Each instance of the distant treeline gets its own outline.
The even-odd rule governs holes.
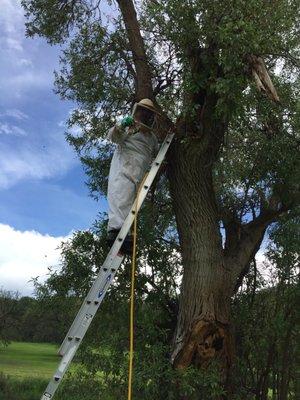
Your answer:
[[[60,343],[67,329],[70,322],[70,314],[75,307],[76,301],[74,298],[68,298],[60,299],[56,297],[44,299],[42,298],[38,299],[30,297],[18,297],[18,295],[11,292],[0,290],[0,342],[5,344],[11,341],[41,342]]]

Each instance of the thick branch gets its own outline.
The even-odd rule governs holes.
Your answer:
[[[263,239],[268,223],[259,224],[254,227],[249,225],[250,224],[243,225],[238,222],[231,221],[231,223],[225,226],[226,232],[226,239],[224,253],[227,265],[233,271],[233,279],[237,279],[240,280],[240,275],[243,271],[247,272],[250,261],[252,260],[259,248]]]
[[[242,224],[238,221],[233,219],[225,221],[224,224],[226,232],[226,239],[224,253],[227,265],[232,270],[235,289],[236,291],[241,284],[244,277],[248,272],[250,263],[259,249],[263,239],[266,230],[270,223],[271,223],[280,217],[284,213],[286,212],[291,208],[284,205],[279,206],[280,203],[278,199],[275,205],[275,201],[272,197],[267,208],[266,204],[257,218],[246,224]]]
[[[137,91],[136,96],[138,101],[143,98],[149,98],[153,99],[153,90],[151,80],[151,75],[149,67],[145,50],[143,38],[142,38],[135,8],[132,0],[117,0],[122,14],[130,45],[133,56],[137,78]]]
[[[242,224],[238,218],[235,211],[222,210],[222,218],[226,233],[226,237],[224,253],[229,262],[235,264],[238,274],[246,268],[258,249],[268,226],[279,218],[284,214],[296,207],[299,203],[300,196],[298,186],[289,188],[284,185],[278,185],[273,187],[273,195],[267,200],[264,193],[259,193],[260,197],[260,212],[258,216],[246,224]]]

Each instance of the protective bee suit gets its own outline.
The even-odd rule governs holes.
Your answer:
[[[150,165],[152,160],[156,155],[159,149],[158,140],[155,134],[150,130],[143,130],[136,120],[130,127],[125,127],[120,124],[116,125],[110,129],[107,138],[117,145],[111,163],[108,182],[108,191],[107,195],[108,203],[108,214],[109,218],[108,227],[108,231],[115,231],[120,229],[130,210],[134,202],[139,185]],[[144,99],[139,104],[146,100],[152,103],[149,99]]]

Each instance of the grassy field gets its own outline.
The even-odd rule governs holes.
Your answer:
[[[42,378],[47,379],[51,377],[57,366],[60,358],[57,354],[58,347],[52,344],[40,343],[13,342],[7,346],[9,347],[0,347],[0,372],[1,372],[14,378]]]
[[[7,347],[0,347],[0,400],[39,400],[56,368],[60,359],[57,355],[58,346],[45,343],[35,343],[13,342]],[[78,379],[74,379],[72,374],[77,370],[82,371],[82,366],[76,363],[72,365],[66,382],[65,378],[56,396],[57,400],[95,400],[99,400],[99,389],[98,384],[94,385],[90,382],[79,382]]]
[[[13,342],[6,347],[0,347],[0,400],[36,400],[40,399],[41,394],[45,388],[48,381],[56,369],[59,359],[57,352],[58,347],[54,345],[45,343],[35,343]]]

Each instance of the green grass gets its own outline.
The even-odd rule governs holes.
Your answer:
[[[61,358],[57,355],[58,346],[45,343],[35,343],[13,342],[7,347],[0,347],[0,400],[39,400],[56,368]],[[56,400],[99,400],[99,392],[102,385],[101,373],[95,375],[92,380],[84,378],[81,373],[75,376],[74,374],[85,370],[82,364],[74,363],[71,367],[69,372],[62,383],[56,395]]]
[[[0,372],[1,372],[14,378],[38,378],[47,379],[51,377],[57,367],[60,358],[57,354],[58,346],[46,343],[35,343],[13,342],[7,346],[9,347],[0,347]]]

